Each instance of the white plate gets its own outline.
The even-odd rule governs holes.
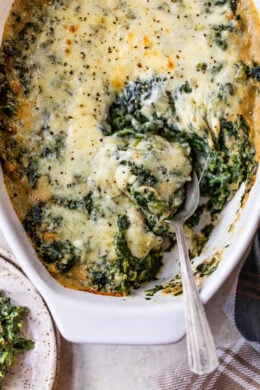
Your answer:
[[[18,268],[0,256],[0,290],[4,290],[4,295],[11,298],[11,302],[16,305],[28,307],[29,311],[24,326],[24,334],[26,338],[30,338],[36,343],[33,349],[22,354],[18,355],[16,362],[4,379],[2,389],[5,390],[40,389],[49,390],[53,389],[56,375],[57,357],[57,348],[55,330],[49,313],[42,299],[30,282]]]

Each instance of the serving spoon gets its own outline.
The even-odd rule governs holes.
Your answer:
[[[181,210],[176,213],[172,220],[164,221],[174,226],[177,240],[182,279],[184,303],[185,309],[186,334],[188,358],[190,370],[195,373],[200,375],[209,373],[215,370],[219,363],[216,353],[216,349],[214,341],[201,299],[198,291],[192,271],[186,242],[183,227],[184,222],[194,213],[198,205],[200,196],[199,183],[196,173],[192,171],[192,179],[187,185],[186,200]]]

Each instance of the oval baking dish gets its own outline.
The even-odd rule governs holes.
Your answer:
[[[3,179],[3,173],[1,168],[0,173],[0,212],[1,228],[7,241],[23,270],[44,298],[61,333],[66,339],[73,342],[137,344],[159,344],[176,342],[184,336],[185,332],[184,314],[181,296],[174,296],[160,292],[153,295],[147,294],[147,290],[153,289],[178,272],[178,267],[176,251],[165,255],[163,270],[158,276],[157,280],[149,283],[124,297],[115,297],[78,291],[63,287],[53,279],[47,270],[38,259],[36,254],[30,243],[24,230],[14,211],[6,191]],[[246,200],[240,208],[242,200],[245,196],[245,185],[241,186],[234,197],[226,206],[220,215],[216,226],[212,232],[205,248],[196,263],[208,258],[215,258],[217,266],[216,270],[203,280],[201,295],[203,302],[208,302],[212,296],[220,290],[223,284],[241,262],[249,246],[258,225],[260,213],[259,195],[260,191],[260,174],[258,169],[255,182],[250,191]],[[0,34],[2,33],[5,21],[11,6],[12,2],[7,0],[0,3]]]

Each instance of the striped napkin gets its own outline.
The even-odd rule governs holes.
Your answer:
[[[218,347],[217,352],[220,364],[217,370],[210,374],[200,376],[193,373],[189,370],[188,361],[183,361],[178,364],[173,364],[168,367],[162,368],[148,379],[151,389],[166,390],[260,390],[260,229],[256,234],[253,243],[252,248],[240,272],[237,280],[227,301],[224,306],[224,311],[241,334],[241,338],[230,344],[223,347]]]
[[[243,337],[260,353],[260,228],[257,232],[253,242],[251,250],[239,274],[238,280],[231,293],[224,307],[224,311]]]

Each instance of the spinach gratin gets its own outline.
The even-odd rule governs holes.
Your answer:
[[[209,2],[202,0],[105,1],[89,0],[15,0],[5,27],[0,53],[0,152],[6,186],[15,209],[40,259],[54,278],[69,288],[114,295],[126,295],[141,284],[155,278],[162,265],[164,253],[175,245],[174,230],[164,222],[177,212],[185,200],[185,186],[190,181],[192,168],[202,178],[200,184],[202,200],[197,212],[187,221],[186,231],[192,238],[190,253],[194,257],[200,253],[220,212],[244,182],[248,189],[253,182],[259,157],[259,132],[260,32],[258,16],[252,1],[216,0]]]
[[[2,382],[7,373],[14,364],[16,359],[18,355],[34,348],[34,340],[24,338],[22,334],[24,326],[24,321],[28,312],[28,308],[26,307],[13,305],[10,298],[5,296],[1,290],[0,293],[0,387],[2,384]]]

